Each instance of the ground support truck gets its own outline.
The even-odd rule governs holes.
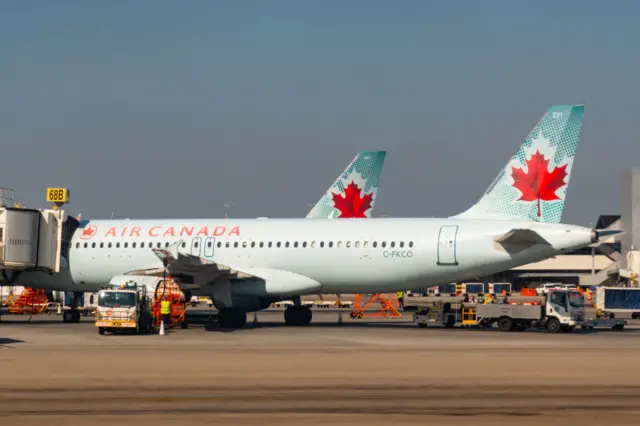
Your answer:
[[[106,332],[123,331],[128,331],[140,334],[144,334],[155,333],[154,321],[152,316],[151,301],[147,296],[146,287],[138,285],[134,283],[129,283],[122,285],[115,285],[111,284],[102,289],[98,294],[98,305],[96,309],[95,325],[98,329],[99,334],[103,336]]]
[[[596,327],[605,327],[617,330],[622,330],[626,322],[622,320],[609,319],[595,320],[585,320],[584,296],[577,291],[553,290],[546,294],[543,301],[505,303],[501,301],[496,303],[480,304],[461,304],[459,309],[452,309],[451,304],[447,303],[438,307],[434,306],[426,310],[418,310],[414,315],[414,320],[419,326],[424,328],[429,324],[439,324],[451,329],[456,326],[486,328],[491,328],[495,323],[501,331],[523,331],[529,328],[538,329],[544,329],[551,333],[570,332],[577,326],[587,330]]]

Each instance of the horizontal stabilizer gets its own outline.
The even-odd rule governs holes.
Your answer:
[[[495,239],[495,241],[503,246],[532,246],[538,244],[550,245],[550,243],[539,234],[531,229],[512,229],[505,234]]]

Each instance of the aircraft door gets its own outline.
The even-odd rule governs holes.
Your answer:
[[[191,254],[197,256],[201,256],[202,245],[202,241],[201,237],[194,237],[192,241],[191,250]]]
[[[438,239],[437,256],[437,265],[457,265],[456,247],[456,243],[458,228],[458,226],[452,225],[445,226],[441,226]]]
[[[213,257],[214,253],[215,238],[213,237],[208,237],[205,239],[204,256],[207,257]]]

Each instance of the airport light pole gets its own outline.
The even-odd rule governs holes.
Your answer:
[[[233,208],[234,204],[232,203],[225,203],[224,206],[224,208],[230,211]],[[225,213],[225,219],[228,219],[229,215],[228,213]]]

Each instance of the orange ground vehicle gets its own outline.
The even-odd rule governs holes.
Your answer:
[[[181,292],[177,283],[172,279],[168,277],[164,280],[158,281],[154,294],[152,309],[153,316],[156,322],[155,326],[159,327],[162,321],[161,308],[161,300],[167,300],[170,302],[171,310],[170,319],[168,325],[171,328],[179,324],[184,329],[188,328],[188,324],[185,319],[185,303],[181,302]]]

